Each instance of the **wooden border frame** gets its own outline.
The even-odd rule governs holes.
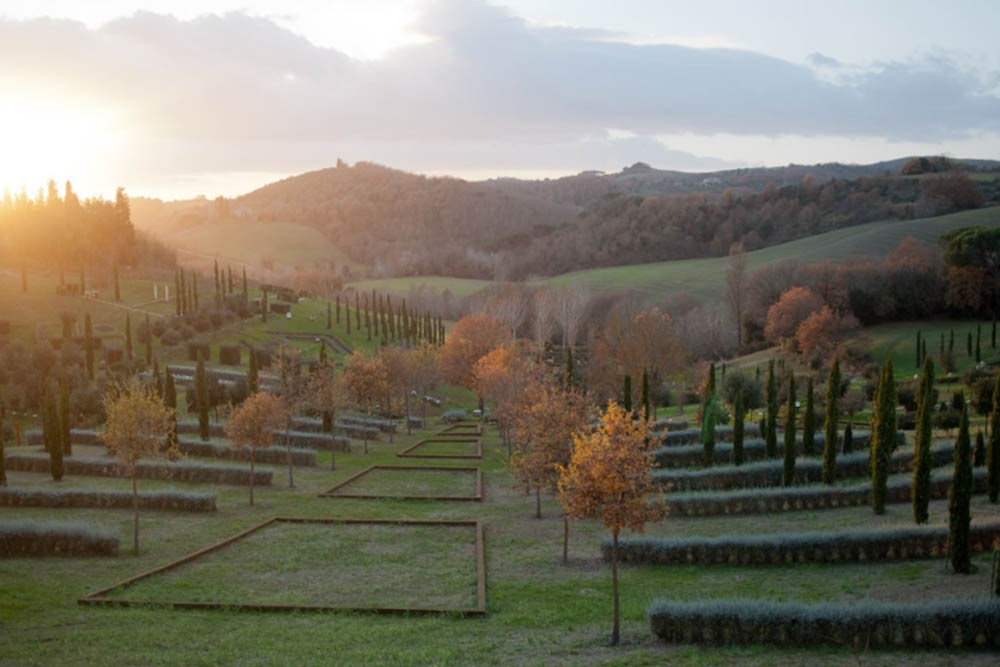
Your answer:
[[[438,433],[438,435],[461,435],[465,436],[484,435],[484,429],[481,423],[468,423],[458,422],[447,427]]]
[[[483,459],[483,453],[482,440],[478,438],[446,438],[430,437],[419,441],[396,454],[397,457],[404,458],[443,459]],[[421,454],[414,452],[422,446],[430,443],[457,444],[471,444],[475,445],[475,453],[471,454],[458,454],[454,455],[440,454]]]
[[[124,580],[80,598],[76,602],[82,606],[149,607],[176,609],[203,609],[260,612],[294,612],[298,611],[321,612],[342,611],[381,614],[405,615],[410,614],[451,614],[463,617],[486,615],[486,586],[485,531],[483,524],[479,521],[445,520],[415,520],[335,519],[291,517],[273,517],[215,544],[182,557],[174,561]],[[476,568],[477,574],[476,603],[474,607],[453,609],[416,607],[366,607],[311,605],[299,605],[166,601],[136,601],[105,596],[111,593],[128,587],[140,581],[177,568],[230,545],[274,523],[304,523],[355,525],[438,526],[447,527],[470,527],[475,529],[476,543]]]
[[[361,470],[318,496],[322,497],[364,499],[421,500],[452,501],[466,501],[481,502],[483,498],[483,477],[481,467],[429,466],[407,466],[373,465]],[[345,487],[367,475],[378,470],[401,471],[437,471],[475,473],[475,490],[473,495],[467,496],[410,496],[366,494],[337,493],[337,490]]]

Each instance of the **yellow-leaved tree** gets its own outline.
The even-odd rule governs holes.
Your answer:
[[[103,403],[107,418],[102,438],[109,452],[115,455],[124,466],[126,474],[132,481],[134,520],[133,548],[135,555],[139,554],[139,513],[137,483],[137,468],[143,459],[166,455],[172,458],[180,455],[176,450],[164,449],[163,445],[171,425],[172,410],[168,409],[152,387],[147,387],[134,378],[122,385],[114,388],[105,395]]]
[[[646,523],[659,517],[663,510],[661,502],[653,502],[658,490],[651,475],[654,460],[648,422],[642,418],[638,420],[614,402],[609,402],[600,427],[592,433],[575,435],[572,455],[567,467],[559,466],[558,492],[566,514],[576,519],[599,518],[612,533],[613,625],[611,644],[618,645],[620,638],[620,612],[618,582],[618,539],[622,528],[643,533]]]
[[[234,412],[226,424],[226,433],[235,448],[250,447],[250,469],[249,504],[254,505],[254,494],[255,453],[258,448],[268,448],[274,440],[274,434],[284,428],[289,418],[289,410],[282,399],[265,391],[258,391],[246,399]]]

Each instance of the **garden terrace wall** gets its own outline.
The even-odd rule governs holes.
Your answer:
[[[133,507],[133,497],[131,491],[106,491],[67,489],[28,489],[7,487],[0,489],[0,506],[22,507],[79,508],[128,509]],[[147,510],[198,512],[216,512],[216,494],[169,491],[157,491],[155,492],[139,492],[138,497],[139,508]]]
[[[797,563],[828,563],[882,561],[943,557],[947,552],[948,528],[943,526],[887,529],[726,536],[665,539],[641,536],[619,540],[619,558],[622,563],[666,565],[688,564],[707,565],[777,565]],[[995,540],[1000,537],[1000,524],[972,525],[970,529],[970,545],[973,552],[983,552],[991,549]],[[601,547],[604,560],[610,563],[612,548],[611,541],[604,541]]]
[[[652,633],[666,643],[723,645],[762,644],[807,646],[828,645],[843,647],[900,648],[969,648],[992,649],[1000,647],[1000,599],[945,601],[922,604],[897,604],[865,602],[853,605],[820,604],[816,605],[755,600],[722,600],[681,603],[658,601],[651,605],[648,614]]]
[[[112,606],[153,606],[177,609],[214,609],[274,612],[313,612],[348,611],[381,614],[457,614],[463,616],[484,616],[487,608],[485,533],[483,524],[477,521],[427,520],[314,519],[304,518],[275,517],[241,532],[229,538],[155,569],[140,574],[78,599],[79,605]],[[419,607],[357,607],[306,605],[200,602],[149,601],[135,602],[127,599],[110,597],[110,595],[140,581],[177,568],[224,548],[262,529],[281,522],[303,524],[387,525],[404,526],[438,526],[445,527],[466,526],[474,529],[476,544],[475,562],[476,576],[476,602],[474,607],[455,609]]]
[[[292,447],[316,450],[345,452],[350,451],[350,439],[343,436],[339,436],[322,433],[316,433],[300,431],[279,431],[274,433],[273,445],[277,447],[285,447],[287,437]]]
[[[213,465],[186,461],[171,462],[151,461],[142,461],[137,468],[137,478],[187,482],[244,485],[250,485],[250,467]],[[65,457],[64,462],[65,474],[70,475],[109,477],[125,477],[125,466],[113,459],[103,458]],[[48,456],[24,454],[10,454],[4,457],[7,470],[48,474],[50,470],[50,462]],[[270,486],[272,479],[272,470],[258,469],[254,473],[254,486]]]
[[[250,447],[242,447],[238,448],[216,443],[197,440],[180,439],[178,443],[178,448],[182,454],[188,456],[244,462],[249,462],[251,456]],[[256,463],[283,465],[288,465],[289,452],[283,446],[273,448],[257,448],[254,453],[254,459]],[[290,453],[292,464],[298,466],[311,467],[316,465],[316,454],[314,450],[293,448]]]
[[[703,516],[757,514],[790,511],[809,511],[856,506],[868,506],[871,501],[871,483],[867,482],[856,486],[848,487],[821,485],[789,488],[785,487],[717,492],[679,493],[666,495],[664,501],[668,516]],[[890,479],[887,485],[886,502],[891,504],[908,503],[911,499],[911,481],[908,475],[902,475]],[[951,470],[944,470],[931,477],[930,496],[932,500],[946,499],[951,485]],[[975,493],[986,493],[986,473],[982,470],[975,470]]]
[[[675,445],[660,447],[653,451],[657,467],[668,469],[702,467],[704,458],[704,447],[701,443],[689,445]],[[763,439],[755,438],[744,441],[744,461],[749,462],[766,460],[766,445]],[[731,463],[733,444],[728,442],[720,442],[715,444],[713,455],[714,465]],[[854,441],[856,449],[868,448],[868,434],[864,433],[860,442],[856,437]],[[823,448],[824,437],[818,433],[813,455],[818,455]],[[783,457],[784,446],[779,433],[777,448],[777,458]],[[797,440],[797,451],[800,456],[804,454],[802,440]],[[903,445],[903,432],[899,431],[896,445]]]
[[[119,547],[119,538],[111,532],[88,524],[65,522],[42,522],[30,520],[0,521],[0,557],[8,558],[50,556],[117,556]]]
[[[653,470],[653,479],[673,492],[720,491],[733,489],[782,486],[784,465],[782,460],[775,459],[738,466],[732,465],[701,469],[667,470]],[[869,454],[864,451],[838,456],[836,464],[836,479],[860,478],[869,476]],[[801,459],[796,462],[793,479],[795,484],[815,483],[821,481],[822,461],[815,459]],[[912,450],[894,452],[890,464],[890,472],[900,472],[909,470],[912,458]],[[931,457],[935,466],[951,460],[953,447],[949,444],[941,444],[932,448]]]

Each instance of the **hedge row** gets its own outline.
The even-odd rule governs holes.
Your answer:
[[[77,445],[97,445],[102,444],[99,438],[97,431],[89,429],[71,429],[70,435],[72,444]],[[25,441],[26,445],[39,446],[45,445],[42,432],[38,430],[33,430],[25,432]]]
[[[350,452],[350,439],[344,436],[333,435],[325,433],[314,433],[294,430],[287,432],[282,431],[274,433],[273,445],[284,449],[287,437],[293,447],[316,450]],[[315,459],[315,453],[312,458]],[[260,452],[265,450],[258,450]]]
[[[186,461],[169,462],[157,461],[144,461],[139,463],[137,470],[137,478],[191,482],[242,485],[249,485],[250,477],[250,470],[248,466],[224,466]],[[64,462],[65,474],[70,475],[112,477],[125,477],[125,466],[110,458],[65,457]],[[10,454],[4,457],[7,470],[42,473],[48,473],[50,464],[48,456],[28,454]],[[271,484],[272,470],[256,469],[254,473],[254,486],[266,486]]]
[[[647,610],[652,633],[666,643],[725,645],[741,644],[806,645],[830,645],[843,647],[902,648],[1000,648],[1000,600],[978,600],[944,601],[922,604],[899,604],[863,602],[855,605],[833,604],[808,605],[791,602],[774,602],[754,600],[722,600],[684,603],[657,601]]]
[[[132,493],[128,491],[113,491],[40,489],[0,488],[0,506],[19,507],[92,508],[131,509],[133,501]],[[175,491],[139,492],[138,498],[140,509],[152,510],[198,512],[209,512],[216,511],[216,495],[204,493],[188,493]]]
[[[722,466],[702,469],[664,470],[653,470],[652,477],[673,492],[700,491],[719,491],[732,489],[781,486],[783,482],[783,461],[778,458],[766,461],[737,466]],[[869,477],[869,452],[853,452],[837,457],[836,474],[838,479]],[[801,459],[796,462],[794,474],[794,484],[814,483],[821,481],[822,461],[817,459]],[[953,454],[953,445],[944,442],[932,448],[931,455],[932,465],[936,467],[951,461]],[[896,451],[890,463],[890,472],[901,472],[909,470],[912,458],[912,450]]]
[[[668,514],[678,516],[700,516],[758,514],[787,511],[816,510],[868,505],[871,501],[871,485],[869,481],[856,486],[846,487],[819,485],[805,487],[758,489],[720,492],[682,493],[666,495],[665,502]],[[900,476],[890,479],[887,485],[886,503],[906,503],[911,501],[911,482],[909,476]],[[946,469],[934,475],[930,488],[931,500],[946,499],[951,483],[951,470]],[[986,473],[982,470],[975,470],[975,493],[984,493],[986,488]]]
[[[339,418],[338,422],[350,426],[356,426],[374,428],[382,432],[389,433],[395,433],[397,428],[396,423],[392,420],[364,417],[352,415],[346,415]]]
[[[184,455],[198,457],[245,462],[250,462],[250,448],[234,448],[223,444],[193,440],[179,439],[178,448]],[[254,459],[256,463],[287,465],[289,454],[283,446],[279,448],[257,448],[254,454]],[[316,451],[293,448],[291,452],[292,464],[298,466],[316,466]]]
[[[663,468],[703,467],[704,447],[700,444],[693,444],[662,446],[654,450],[656,465]],[[744,440],[744,462],[766,460],[766,443],[761,437]],[[732,442],[715,442],[713,464],[727,464],[732,462]],[[860,450],[868,447],[870,437],[868,432],[861,432],[854,436],[854,448]],[[825,438],[823,434],[817,434],[813,455],[819,455],[824,445]],[[782,438],[779,436],[776,450],[778,459],[783,457],[784,447]],[[800,456],[804,454],[802,440],[797,440],[797,451]],[[897,433],[897,445],[903,445],[903,431]]]
[[[200,434],[200,429],[197,421],[177,421],[177,430],[178,434]],[[224,424],[216,423],[209,423],[209,432],[211,437],[225,438],[226,436]]]
[[[717,537],[671,538],[636,537],[619,540],[619,561],[627,563],[666,565],[685,564],[714,565],[719,564],[746,565],[882,561],[941,557],[947,552],[948,528],[944,526],[828,532],[814,532],[753,535],[729,535]],[[973,553],[988,551],[1000,536],[1000,523],[970,526],[970,542]],[[601,547],[604,561],[611,562],[612,543],[606,540]]]
[[[12,521],[0,521],[0,557],[67,556],[114,556],[118,553],[119,539],[116,535],[106,530],[91,525],[73,522],[41,522],[30,520],[14,520]]]
[[[683,428],[675,430],[660,431],[653,434],[656,438],[660,439],[664,446],[677,446],[701,443],[701,428]],[[733,436],[733,427],[729,425],[718,425],[715,431],[716,444],[725,441],[731,441]],[[757,437],[761,435],[759,425],[755,423],[745,423],[745,437]]]

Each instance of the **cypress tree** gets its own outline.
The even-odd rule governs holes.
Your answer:
[[[126,313],[125,326],[125,354],[128,361],[133,360],[133,346],[131,325],[129,313]]]
[[[942,331],[940,334],[939,353],[939,355],[943,355],[945,351],[945,341],[944,334]]]
[[[806,399],[805,412],[803,416],[803,450],[805,455],[813,456],[815,447],[815,416],[813,379],[810,375],[807,380]]]
[[[768,362],[768,373],[765,388],[766,410],[766,420],[765,443],[766,457],[772,459],[777,457],[777,436],[776,429],[778,410],[778,391],[775,377],[774,364],[773,359]]]
[[[251,347],[249,351],[249,362],[247,378],[248,378],[248,387],[250,396],[259,390],[259,375],[257,358],[255,349]]]
[[[333,322],[332,321],[332,305],[327,301],[327,320],[326,329],[328,330],[332,329]]]
[[[970,330],[967,334],[966,338],[967,356],[971,358],[973,355],[972,333]]]
[[[71,432],[70,417],[71,413],[70,398],[70,390],[68,380],[64,377],[59,378],[59,416],[60,438],[62,448],[65,456],[72,456]]]
[[[955,444],[953,481],[949,493],[949,524],[948,547],[950,565],[953,572],[967,574],[971,572],[970,546],[970,503],[973,487],[973,483],[967,406],[964,406],[961,413],[958,438]]]
[[[641,398],[642,408],[644,413],[643,418],[647,420],[652,419],[652,412],[650,408],[649,381],[648,373],[645,368],[642,375],[641,392]]]
[[[64,467],[63,460],[64,452],[61,440],[61,432],[55,400],[46,379],[42,400],[43,407],[42,418],[43,437],[49,454],[50,464],[50,473],[54,481],[61,481],[64,474]]]
[[[927,349],[926,340],[925,338],[922,342],[921,355],[921,364],[923,359],[927,356]]]
[[[152,344],[153,334],[150,323],[149,315],[147,314],[145,318],[145,329],[146,333],[145,350],[145,362],[147,366],[151,365],[153,360],[153,355]]]
[[[164,390],[163,379],[159,368],[158,359],[153,359],[153,376],[154,378],[156,395],[162,399],[164,395]]]
[[[359,332],[361,328],[361,319],[360,300],[358,292],[355,292],[355,327]]]
[[[991,339],[991,348],[995,349],[997,345],[996,341],[997,339],[997,321],[995,313],[992,318]]]
[[[784,455],[783,486],[791,486],[794,481],[794,472],[797,452],[796,443],[796,433],[795,382],[794,374],[790,373],[789,378],[787,402],[786,411],[787,409],[784,437]]]
[[[234,282],[232,269],[231,265],[227,265],[227,273],[228,293],[231,295],[234,291]]]
[[[180,269],[175,269],[175,315],[179,317],[182,315],[182,293],[180,278]]]
[[[195,401],[197,405],[199,429],[199,436],[202,441],[210,441],[209,413],[209,402],[207,380],[205,363],[200,349],[197,356],[197,361],[195,377]]]
[[[187,305],[187,287],[185,279],[185,273],[182,267],[179,271],[178,291],[179,307],[178,315],[183,316],[188,310]]]
[[[949,331],[948,352],[954,352],[954,330],[952,327]]]
[[[91,318],[89,313],[85,313],[84,320],[84,336],[85,360],[87,373],[90,380],[94,380],[94,347],[92,323]]]
[[[974,468],[983,466],[985,461],[985,441],[982,429],[977,429],[975,444],[972,457],[972,464]]]
[[[349,306],[345,305],[346,317],[346,334],[350,337],[352,327],[351,322],[352,320],[350,314]]]
[[[977,363],[981,362],[981,327],[977,323],[975,342],[975,360]]]
[[[373,329],[373,335],[377,338],[380,334],[380,322],[382,315],[382,302],[381,297],[377,298],[373,292],[371,308],[373,323],[372,322]]]
[[[120,295],[120,290],[119,273],[117,264],[113,264],[113,278],[115,301],[118,302],[121,300]]]
[[[711,395],[708,399],[702,414],[701,437],[703,448],[703,465],[710,468],[714,463],[714,451],[715,441],[717,400],[715,396]]]
[[[340,296],[339,293],[336,297],[335,321],[338,326],[341,322],[341,309]]]
[[[387,294],[386,297],[386,310],[388,314],[388,322],[390,338],[394,341],[397,339],[397,329],[396,322],[397,322],[391,300],[391,296]]]
[[[632,412],[631,383],[631,376],[625,373],[623,385],[623,407],[625,412]]]
[[[244,301],[248,300],[248,283],[247,279],[246,268],[242,266],[242,277],[241,281],[242,293]]]
[[[261,318],[263,322],[267,322],[268,316],[268,306],[267,291],[262,289],[262,297]]]
[[[918,330],[916,333],[916,338],[915,361],[915,365],[919,367],[921,364],[921,332]]]
[[[163,393],[163,402],[170,412],[171,419],[167,435],[166,446],[167,450],[174,450],[177,442],[177,417],[176,413],[177,403],[176,389],[174,379],[168,365],[165,371],[165,377]]]
[[[891,356],[884,364],[874,398],[871,441],[872,507],[875,514],[883,514],[885,510],[885,497],[890,457],[895,444],[896,428],[895,406],[897,401]]]
[[[996,381],[993,394],[992,407],[989,417],[988,444],[986,449],[985,462],[987,473],[987,495],[991,503],[996,503],[1000,494],[1000,375],[998,375]]]
[[[822,479],[824,484],[831,484],[835,481],[836,473],[837,439],[837,421],[839,417],[839,404],[841,379],[840,375],[839,358],[835,358],[829,375],[825,399],[824,441]]]
[[[928,507],[930,499],[931,469],[930,452],[932,423],[934,407],[934,363],[929,357],[925,357],[917,393],[917,411],[914,438],[914,464],[911,487],[911,497],[914,521],[918,524],[926,523],[928,519]]]
[[[192,293],[193,299],[192,299],[194,308],[196,311],[199,307],[199,294],[197,280],[197,273],[192,272]]]
[[[733,437],[732,459],[733,465],[742,465],[744,458],[745,415],[743,392],[743,386],[737,388],[734,400],[734,418]]]
[[[218,261],[214,260],[213,264],[215,293],[216,303],[217,307],[221,305],[222,292],[223,288],[221,283],[219,270]]]
[[[565,380],[565,386],[567,389],[571,388],[575,385],[574,368],[573,351],[571,347],[567,349],[566,357]]]
[[[853,432],[852,421],[849,421],[844,430],[842,453],[846,454],[851,452],[853,449]]]

